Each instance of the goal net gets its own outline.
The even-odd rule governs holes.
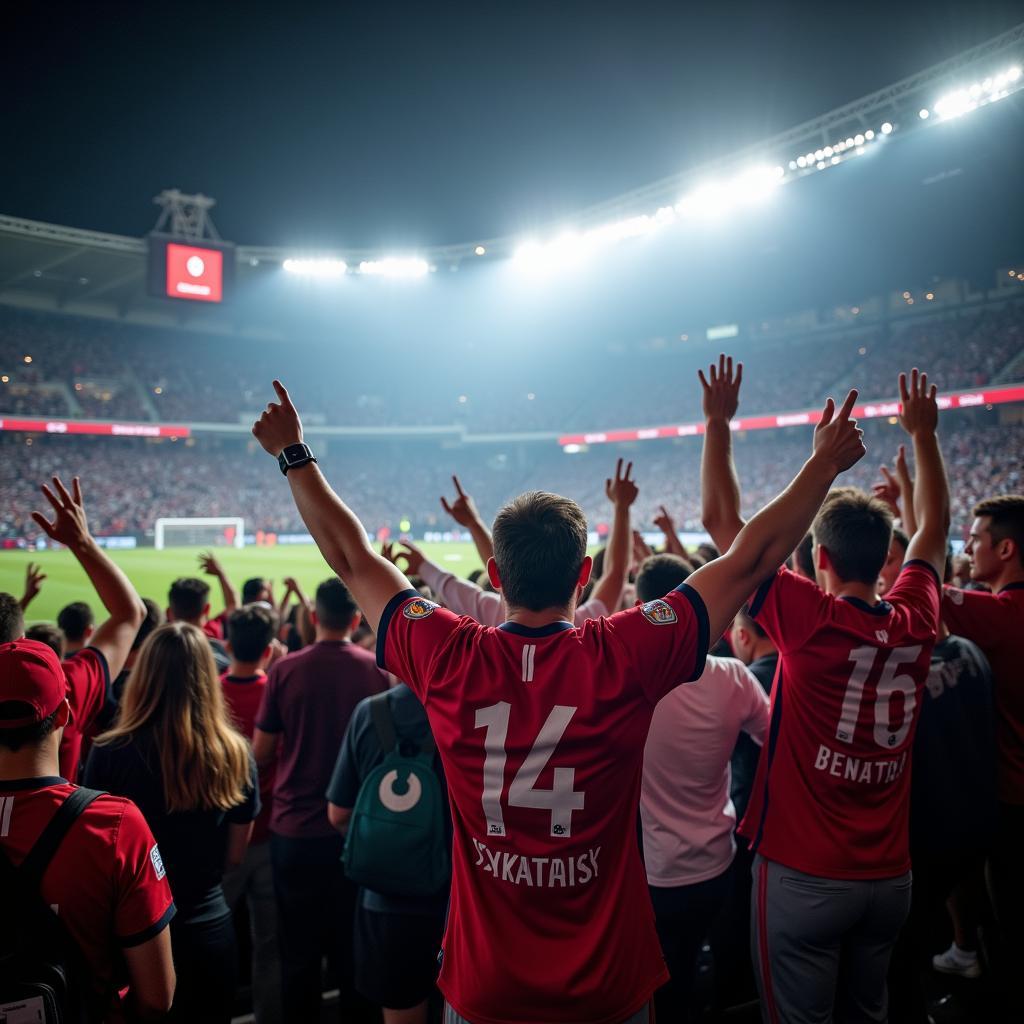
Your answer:
[[[240,517],[222,517],[218,518],[160,518],[156,520],[154,531],[154,547],[159,550],[170,547],[231,547],[242,548],[244,544],[244,520]]]

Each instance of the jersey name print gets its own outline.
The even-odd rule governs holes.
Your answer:
[[[453,882],[439,987],[459,1015],[480,1024],[525,1024],[542,1019],[550,1024],[617,1024],[639,1010],[667,977],[656,934],[636,834],[643,747],[655,704],[670,688],[701,675],[707,648],[707,616],[699,594],[686,586],[664,598],[665,612],[650,618],[637,608],[576,627],[564,621],[533,630],[511,623],[492,629],[438,607],[428,617],[407,617],[402,609],[419,595],[398,595],[385,612],[378,635],[379,663],[409,684],[425,706],[449,784],[453,821]]]
[[[773,691],[769,734],[759,763],[751,800],[740,831],[764,857],[805,873],[830,878],[886,878],[904,874],[910,867],[908,830],[910,753],[938,625],[939,583],[934,569],[925,562],[908,562],[884,601],[874,607],[857,600],[831,597],[811,582],[783,569],[758,591],[750,610],[781,652]]]

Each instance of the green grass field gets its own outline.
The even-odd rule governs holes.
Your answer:
[[[47,577],[41,592],[29,608],[27,622],[54,621],[59,610],[71,601],[84,600],[92,605],[100,621],[102,609],[86,577],[73,557],[65,550],[32,553],[19,551],[0,551],[0,589],[20,597],[23,591],[26,566],[31,561],[40,564]],[[331,572],[315,547],[310,545],[269,548],[216,549],[216,554],[239,592],[244,579],[260,575],[274,580],[275,592],[280,593],[280,581],[287,576],[294,576],[309,596]],[[146,549],[110,552],[111,557],[126,572],[141,596],[149,597],[165,607],[169,584],[179,576],[202,576],[198,566],[198,556],[202,548],[174,548],[161,551]],[[464,576],[482,563],[471,543],[436,543],[420,545],[429,558],[457,575]],[[216,615],[223,607],[217,581],[208,577],[211,587],[211,611]]]

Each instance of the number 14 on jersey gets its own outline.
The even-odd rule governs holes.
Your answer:
[[[575,768],[556,766],[553,770],[553,783],[551,789],[539,789],[536,785],[577,709],[569,706],[554,705],[508,789],[507,806],[549,811],[549,834],[553,837],[567,837],[571,835],[572,813],[584,808],[585,796],[583,792],[574,790]],[[488,836],[505,836],[506,832],[502,802],[507,754],[506,745],[512,706],[506,701],[476,710],[475,729],[485,728],[482,803]]]

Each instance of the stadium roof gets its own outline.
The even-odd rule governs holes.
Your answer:
[[[954,57],[769,139],[741,149],[702,167],[658,181],[578,212],[574,225],[574,238],[601,235],[614,241],[642,233],[675,216],[696,184],[726,180],[731,173],[751,166],[754,161],[780,172],[779,178],[788,182],[829,169],[858,153],[864,144],[849,146],[850,139],[880,138],[895,128],[894,139],[927,129],[943,117],[940,103],[945,102],[950,116],[972,109],[975,99],[966,91],[961,103],[956,90],[970,90],[974,77],[978,88],[1015,61],[1016,78],[981,96],[981,104],[1024,87],[1019,67],[1024,54],[1024,23]],[[146,294],[147,248],[145,240],[0,215],[0,303],[160,325],[192,326],[214,332],[275,334],[255,318],[243,323],[244,313],[203,303],[170,302]],[[434,268],[512,255],[522,239],[508,237],[427,248],[416,254]],[[286,259],[304,254],[280,248],[238,246],[236,272],[240,288],[270,270],[278,270]],[[343,259],[350,267],[388,255],[360,249],[321,254]],[[925,119],[918,110],[941,115]]]

